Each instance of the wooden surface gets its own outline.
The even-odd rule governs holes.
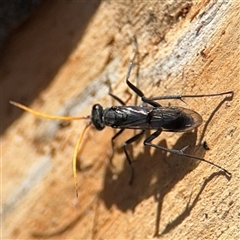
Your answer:
[[[5,47],[1,59],[2,117],[2,206],[2,238],[9,239],[49,238],[86,239],[150,239],[157,235],[161,239],[239,239],[239,211],[240,207],[239,194],[239,155],[239,98],[239,79],[240,39],[239,34],[240,10],[239,1],[216,1],[206,0],[193,2],[179,1],[174,5],[167,1],[151,3],[144,1],[129,3],[116,3],[109,1],[104,1],[100,4],[94,1],[47,1],[37,10],[35,14],[14,32]],[[75,194],[71,163],[75,144],[86,123],[85,121],[72,122],[64,127],[57,121],[42,119],[8,105],[9,99],[18,101],[42,112],[57,115],[74,115],[85,116],[90,114],[91,106],[97,102],[106,107],[116,104],[107,94],[111,84],[113,93],[126,100],[129,95],[126,91],[125,76],[134,51],[132,40],[133,35],[137,38],[139,49],[137,63],[131,75],[131,79],[148,97],[175,94],[196,94],[215,93],[233,90],[235,95],[232,101],[223,101],[224,97],[185,99],[186,104],[179,101],[166,101],[162,104],[180,105],[198,111],[205,120],[197,132],[184,134],[164,133],[155,141],[157,144],[177,149],[190,145],[187,152],[212,161],[222,166],[233,174],[230,180],[219,170],[205,163],[200,163],[156,150],[142,147],[142,140],[133,145],[131,153],[135,161],[133,164],[136,174],[133,186],[128,185],[130,170],[121,147],[123,142],[133,136],[133,130],[126,131],[116,140],[116,149],[112,167],[108,164],[110,153],[110,139],[114,132],[111,128],[100,132],[91,128],[85,136],[83,150],[79,155],[80,165],[78,174],[79,198],[75,200]],[[206,140],[210,148],[209,152],[204,150],[202,144]],[[133,104],[137,101],[134,95],[128,104]]]

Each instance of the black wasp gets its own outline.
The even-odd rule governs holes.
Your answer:
[[[115,139],[126,129],[140,129],[142,131],[129,139],[123,144],[124,151],[128,162],[132,170],[132,173],[130,183],[132,182],[134,174],[131,159],[127,150],[128,145],[138,140],[143,135],[146,130],[156,130],[152,134],[143,141],[143,145],[152,147],[171,153],[206,162],[222,170],[230,177],[231,173],[222,167],[214,163],[202,158],[184,153],[187,146],[179,150],[166,148],[152,143],[152,141],[160,135],[162,131],[175,132],[184,132],[192,130],[200,126],[202,122],[202,117],[195,111],[181,107],[175,106],[165,107],[158,103],[157,100],[170,99],[177,99],[182,100],[184,98],[209,97],[225,95],[231,95],[231,99],[233,96],[233,91],[213,94],[191,95],[177,95],[146,98],[142,91],[129,81],[130,74],[132,70],[137,52],[137,49],[133,58],[130,62],[126,78],[126,83],[130,89],[134,92],[141,98],[142,104],[139,106],[126,106],[124,102],[116,96],[111,93],[108,94],[119,102],[122,106],[113,106],[105,109],[99,104],[95,104],[92,108],[91,115],[86,117],[70,117],[54,116],[41,113],[31,109],[21,104],[11,101],[10,103],[24,110],[39,116],[46,118],[62,120],[73,120],[90,119],[89,125],[88,123],[79,138],[75,148],[73,160],[73,169],[76,187],[77,190],[76,171],[76,160],[79,147],[86,129],[92,124],[97,130],[103,130],[105,126],[120,129],[112,138],[112,146]]]

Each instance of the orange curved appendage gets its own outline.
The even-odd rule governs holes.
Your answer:
[[[73,159],[72,163],[73,173],[75,185],[76,196],[78,199],[78,186],[77,177],[76,170],[77,158],[77,154],[84,135],[87,129],[91,126],[91,122],[89,122],[85,127],[83,131],[79,137],[77,143],[75,147]]]
[[[80,117],[64,116],[57,116],[45,114],[32,109],[27,107],[26,106],[16,102],[12,101],[10,101],[10,105],[11,104],[23,110],[33,114],[37,116],[39,116],[45,118],[56,120],[61,120],[65,121],[78,120],[87,119],[91,118],[89,116],[85,117]]]
[[[11,104],[23,110],[33,114],[37,116],[54,120],[59,120],[68,121],[77,120],[90,119],[90,116],[85,117],[81,117],[63,116],[58,116],[46,114],[39,112],[30,108],[26,106],[21,104],[14,101],[10,101],[10,105]],[[77,155],[79,147],[82,141],[84,134],[91,124],[91,122],[89,122],[85,127],[83,131],[80,135],[78,139],[77,143],[75,147],[72,165],[73,169],[73,173],[75,185],[76,197],[78,197],[78,187],[76,169]]]

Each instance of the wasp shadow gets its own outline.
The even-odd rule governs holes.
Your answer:
[[[171,154],[170,155],[163,151],[155,149],[151,155],[150,151],[150,147],[144,147],[144,151],[138,154],[138,155],[133,162],[133,167],[135,171],[135,176],[133,184],[129,186],[128,181],[131,173],[129,165],[126,160],[122,171],[116,175],[111,165],[107,166],[105,173],[103,188],[99,195],[100,200],[105,204],[106,208],[110,209],[114,205],[123,212],[130,210],[134,212],[137,205],[143,201],[143,200],[153,196],[157,202],[155,236],[159,236],[159,230],[161,213],[164,196],[182,179],[190,172],[197,167],[199,161],[182,156]],[[203,157],[206,151],[200,145],[194,147],[197,137],[197,131],[190,133],[185,133],[181,136],[173,147],[175,149],[181,149],[191,143],[191,145],[188,150],[188,154],[195,155],[199,157]],[[168,225],[166,229],[162,231],[165,233],[178,225],[189,215],[189,211],[195,206],[196,202],[180,216],[178,216],[172,225]],[[167,147],[166,141],[162,140],[158,144],[164,147]]]
[[[196,196],[193,200],[191,204],[190,205],[191,198],[189,198],[189,200],[183,212],[177,216],[174,220],[167,224],[167,226],[163,229],[161,233],[159,233],[159,225],[156,225],[156,230],[154,235],[155,237],[159,237],[169,232],[177,226],[181,224],[190,214],[192,210],[197,203],[200,197],[200,196],[209,182],[210,182],[216,177],[220,175],[226,176],[225,175],[225,173],[221,171],[220,171],[212,173],[207,179],[205,179],[201,187]],[[162,200],[160,197],[158,207],[161,207],[162,202],[163,198]],[[156,221],[157,224],[157,222],[159,223],[161,221]],[[158,212],[160,212],[160,209],[158,209]]]
[[[233,98],[234,94],[233,92],[231,96],[227,96],[222,99],[211,113],[205,123],[202,131],[199,138],[198,144],[202,144],[200,143],[202,142],[209,124],[212,120],[214,116],[216,113],[226,101],[231,101]]]

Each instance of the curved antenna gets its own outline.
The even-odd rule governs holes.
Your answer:
[[[45,114],[32,109],[26,106],[21,104],[14,101],[11,101],[10,99],[10,104],[11,104],[23,110],[33,114],[37,116],[39,116],[45,118],[56,120],[60,120],[67,121],[76,120],[89,119],[90,117],[91,116],[81,117],[64,116],[57,116]]]
[[[60,120],[67,121],[75,120],[90,119],[90,116],[82,117],[63,116],[58,116],[46,114],[39,112],[30,108],[26,106],[21,104],[14,101],[10,101],[10,105],[11,104],[23,110],[33,114],[40,117],[56,120]],[[75,147],[73,159],[72,163],[73,173],[74,180],[75,184],[76,197],[78,197],[78,187],[76,169],[77,155],[79,147],[82,141],[84,134],[91,124],[91,122],[89,122],[85,127],[83,131],[80,135],[78,139],[77,143]]]
[[[73,174],[74,178],[75,186],[76,197],[78,198],[78,188],[77,175],[76,171],[77,157],[78,150],[81,143],[84,135],[87,129],[91,126],[91,122],[89,122],[85,127],[83,131],[80,135],[78,139],[75,147],[73,159],[72,164]]]

